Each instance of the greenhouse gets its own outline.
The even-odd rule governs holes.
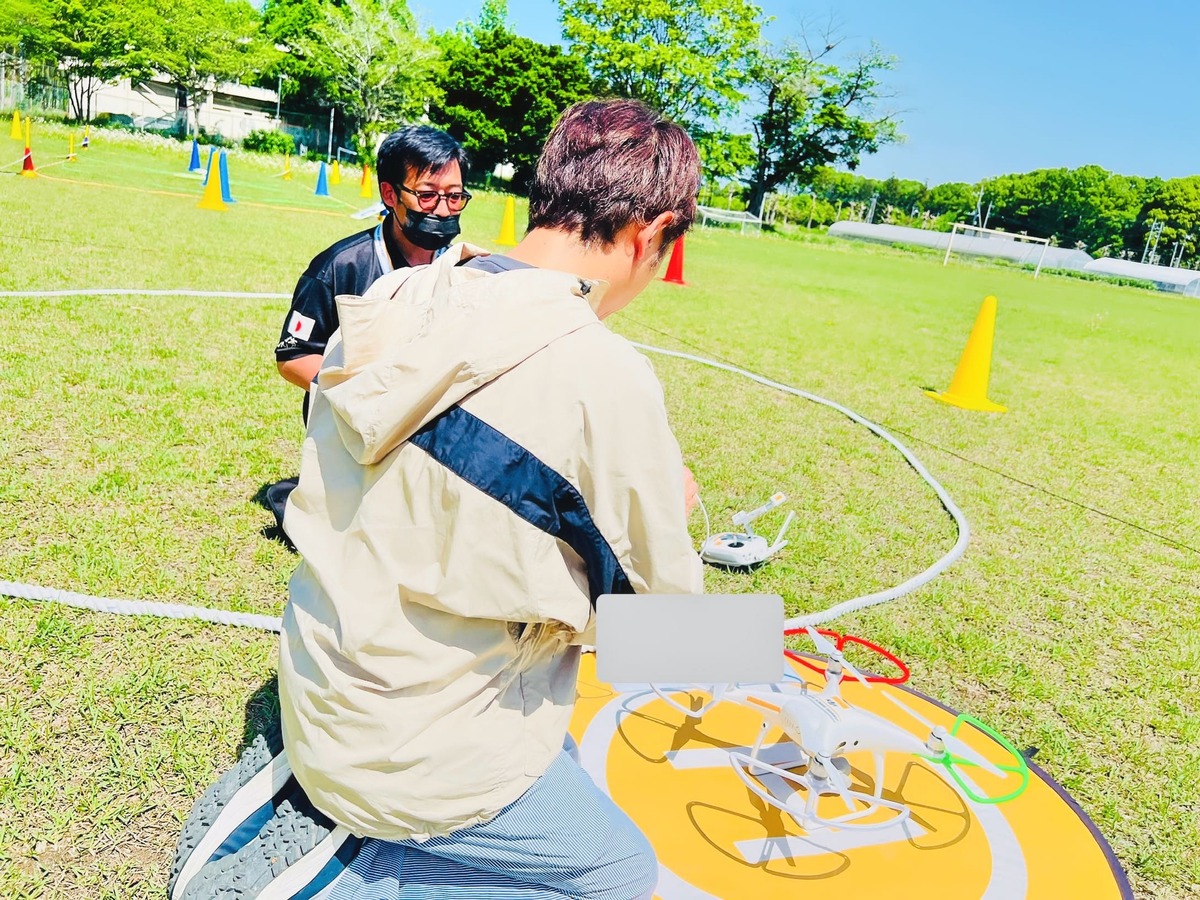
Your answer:
[[[1084,267],[1084,272],[1114,278],[1131,278],[1152,282],[1159,290],[1181,294],[1190,297],[1200,297],[1200,271],[1189,269],[1144,264],[1139,262],[1109,258],[1094,259]]]
[[[1088,254],[1080,250],[1057,247],[1045,247],[1040,243],[1031,243],[1000,235],[970,236],[959,234],[954,237],[953,249],[955,253],[1005,259],[1029,266],[1037,266],[1044,249],[1045,257],[1040,261],[1043,268],[1083,271],[1093,260]],[[946,250],[950,239],[950,232],[939,232],[902,226],[846,221],[832,223],[827,232],[833,236],[884,243],[918,246]]]

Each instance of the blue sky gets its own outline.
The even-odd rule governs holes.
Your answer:
[[[924,0],[758,0],[765,11],[775,17],[767,36],[776,41],[798,34],[806,18],[822,24],[833,15],[848,48],[865,47],[873,39],[900,62],[891,75],[907,141],[865,159],[858,171],[870,177],[896,176],[930,182],[974,181],[1007,172],[1095,163],[1120,173],[1170,178],[1200,173],[1200,81],[1195,70],[1200,51],[1200,2],[1196,0],[1059,0],[949,3]],[[510,17],[517,32],[544,42],[561,41],[556,0],[509,0]],[[477,13],[482,0],[410,0],[410,6],[424,23],[443,29]]]

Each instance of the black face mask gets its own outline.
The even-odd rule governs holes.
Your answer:
[[[414,245],[424,250],[435,251],[445,248],[460,232],[459,215],[441,216],[415,211],[406,207],[406,218],[401,228],[403,235]]]

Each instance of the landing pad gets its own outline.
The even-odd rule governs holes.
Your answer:
[[[941,768],[916,756],[895,754],[886,760],[884,795],[900,800],[913,810],[910,820],[885,828],[861,831],[818,828],[808,831],[749,791],[729,763],[727,750],[753,745],[762,722],[751,709],[721,702],[697,720],[687,718],[649,690],[624,685],[620,691],[596,679],[594,655],[583,656],[571,733],[579,745],[581,762],[595,781],[637,824],[653,844],[660,862],[659,900],[765,900],[811,896],[936,896],[953,900],[1085,897],[1089,900],[1133,900],[1131,889],[1108,843],[1060,785],[1031,763],[1030,786],[1014,800],[995,805],[976,803],[940,775]],[[891,691],[933,723],[951,727],[956,714],[926,696],[902,687],[876,683],[871,690],[848,680],[841,687],[846,701],[882,716],[924,740],[929,732],[882,696]],[[990,737],[976,732],[959,734],[985,756],[1004,758]],[[821,677],[789,659],[788,676],[821,687]],[[859,784],[870,785],[873,766],[847,755]],[[788,752],[781,731],[767,735],[766,748],[779,741],[778,753]],[[693,709],[710,698],[697,692]],[[687,707],[689,696],[674,694]]]

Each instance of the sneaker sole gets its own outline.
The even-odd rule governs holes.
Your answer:
[[[271,813],[270,803],[291,777],[291,770],[282,751],[282,737],[276,728],[266,734],[257,736],[235,765],[213,784],[195,804],[184,825],[177,847],[168,888],[169,900],[180,900],[194,877],[228,841],[231,845],[223,855],[230,854],[255,837]]]
[[[290,800],[285,800],[273,810],[273,816],[254,839],[236,853],[204,868],[191,883],[182,900],[290,900],[301,897],[310,900],[327,897],[338,877],[357,853],[363,842],[315,811],[302,811]]]

